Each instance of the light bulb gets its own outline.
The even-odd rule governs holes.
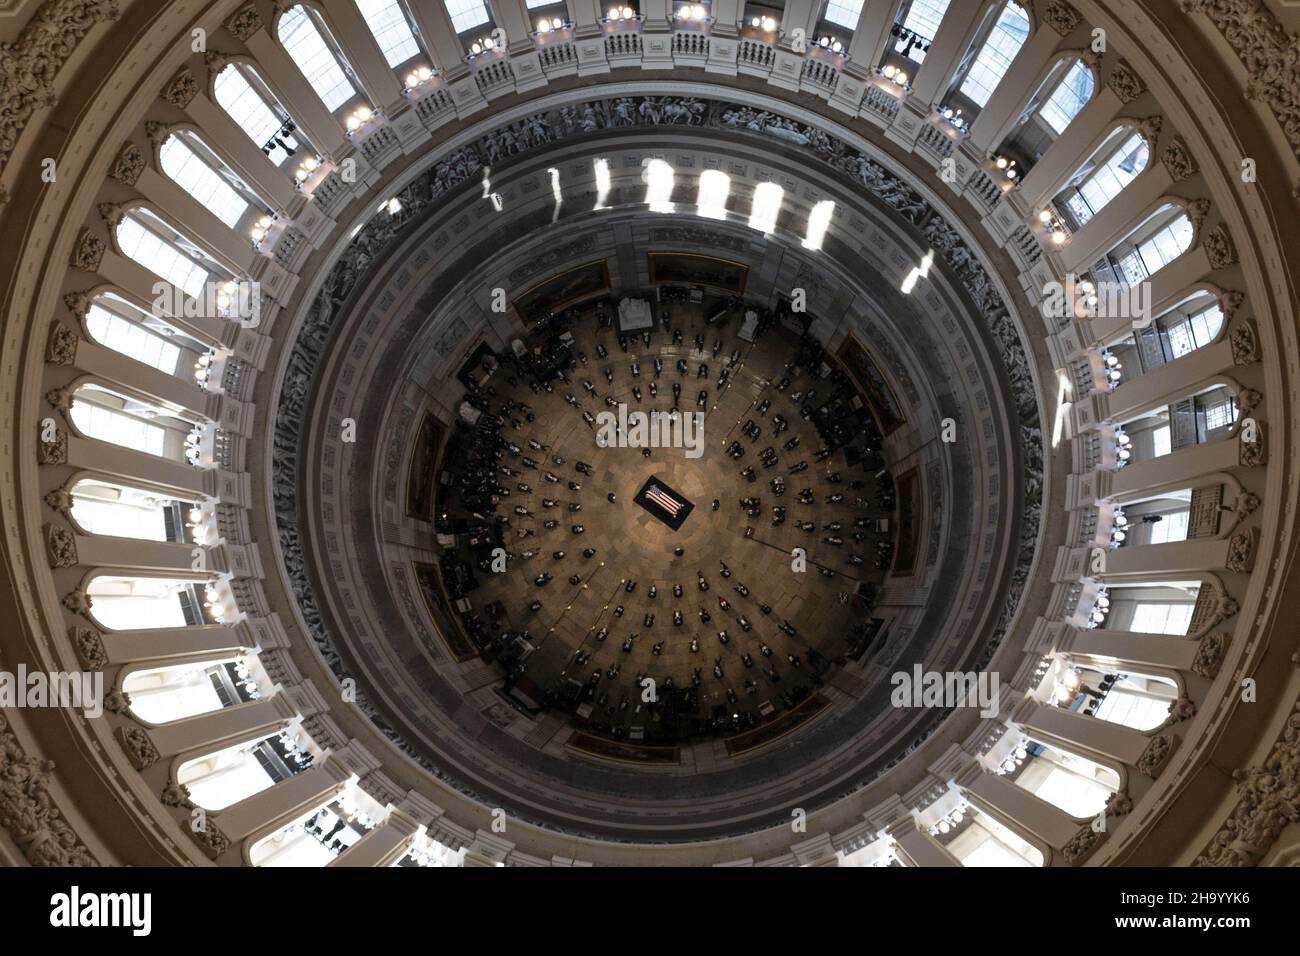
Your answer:
[[[609,11],[608,19],[619,19],[619,8],[611,8]]]
[[[832,50],[836,53],[840,53],[842,49],[842,45],[840,41],[837,40],[832,43]]]
[[[261,242],[266,235],[266,231],[260,227],[254,227],[251,231],[251,235],[255,242]]]
[[[345,122],[345,126],[349,132],[354,132],[359,128],[360,124],[355,114],[348,116]]]
[[[883,74],[886,78],[892,79],[898,71],[892,64],[884,67]],[[947,110],[945,115],[951,117],[951,110]]]
[[[477,55],[482,53],[483,49],[481,43],[476,42],[470,47],[472,55]]]
[[[416,74],[410,72],[405,79],[405,84],[408,89],[415,87],[418,81]]]
[[[563,19],[559,17],[555,17],[552,21],[552,28],[556,30],[563,29],[565,24]]]
[[[485,50],[490,50],[495,47],[495,43],[494,38],[488,37],[483,39],[483,46]]]
[[[270,216],[264,216],[259,219],[258,224],[261,228],[268,229],[272,224],[272,220]]]
[[[760,17],[755,16],[751,20],[751,26],[754,28],[760,28],[762,21]]]
[[[776,30],[776,21],[770,17],[763,17],[763,29],[768,32],[772,32]]]
[[[537,32],[547,32],[550,28],[550,22],[545,18],[537,22]]]
[[[426,66],[422,66],[415,72],[420,81],[426,81],[432,77],[432,69]]]
[[[1008,164],[1008,163],[1005,157],[998,157],[995,164],[998,169],[1006,169]]]

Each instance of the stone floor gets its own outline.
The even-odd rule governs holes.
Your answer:
[[[823,443],[810,423],[802,421],[792,393],[829,385],[800,369],[784,393],[775,388],[797,346],[797,337],[780,327],[767,331],[755,346],[738,339],[736,321],[721,329],[705,327],[699,307],[672,305],[673,327],[685,331],[680,346],[658,324],[647,347],[635,333],[622,353],[615,332],[586,317],[573,329],[577,348],[589,361],[570,374],[573,383],[535,394],[524,381],[509,386],[505,369],[495,374],[496,402],[516,398],[532,406],[536,421],[503,428],[505,437],[525,449],[504,462],[523,474],[499,479],[511,492],[498,509],[511,518],[506,546],[511,555],[506,573],[478,575],[483,586],[471,595],[477,609],[500,600],[512,630],[527,630],[538,649],[528,660],[528,683],[544,689],[571,679],[586,683],[597,668],[602,672],[591,719],[597,730],[645,724],[637,681],[642,674],[687,688],[697,668],[701,678],[699,711],[706,716],[734,690],[738,709],[755,710],[765,700],[782,709],[781,692],[814,684],[808,661],[811,648],[830,661],[842,655],[866,618],[861,603],[847,600],[860,581],[880,582],[884,573],[875,569],[878,508],[854,504],[874,501],[875,479],[846,465],[843,451],[818,464],[814,456]],[[702,457],[690,458],[683,448],[598,448],[595,432],[581,414],[606,412],[606,394],[636,410],[671,410],[673,381],[682,382],[681,410],[695,411],[698,390],[708,388]],[[661,479],[696,506],[676,532],[632,500],[651,475]],[[734,348],[741,355],[721,393],[718,378]],[[841,521],[843,546],[826,543],[826,522]],[[751,519],[739,502],[744,496],[760,498],[762,513]],[[780,457],[775,468],[763,468],[758,452],[771,445]],[[664,362],[657,399],[650,396],[656,354]],[[742,433],[743,422],[752,417],[764,433],[753,442]],[[791,422],[788,430],[775,438],[771,418],[779,413]],[[806,549],[807,571],[792,570],[794,548]],[[777,499],[768,482],[779,473],[786,479],[786,493]],[[771,508],[778,503],[787,507],[786,523],[774,528]],[[735,438],[747,449],[737,462],[725,450]],[[801,505],[797,497],[804,487],[814,490],[815,504]],[[574,471],[579,459],[593,465],[590,478]],[[778,628],[785,619],[798,631],[793,639]],[[520,463],[525,454],[542,462],[536,470]],[[795,521],[815,521],[816,532],[804,532]],[[758,478],[751,484],[740,473],[749,464]],[[805,459],[808,469],[795,475],[787,469]],[[860,516],[872,519],[868,530],[852,526]],[[511,513],[518,504],[534,512],[530,518]],[[693,346],[697,331],[706,337],[702,353]],[[554,577],[542,587],[533,580],[545,571]],[[760,417],[755,406],[766,398],[772,406]],[[529,451],[528,438],[546,445],[545,451]],[[856,551],[867,562],[850,566],[848,556]],[[674,367],[680,357],[689,363],[686,376]],[[579,666],[574,659],[579,648],[591,656]],[[682,611],[683,626],[673,626],[673,609]],[[557,484],[542,479],[548,469],[562,480]],[[801,442],[792,451],[782,447],[795,435]],[[708,363],[707,378],[697,378],[699,363]],[[804,662],[797,670],[786,658],[791,653]],[[844,480],[834,485],[826,477],[837,470]],[[610,353],[602,360],[595,350],[599,341]],[[825,501],[836,491],[845,496],[839,504]],[[566,391],[579,400],[581,408],[565,402]],[[555,529],[542,528],[548,517],[560,521]],[[747,633],[738,621],[743,614],[753,626]],[[519,538],[520,528],[533,528],[535,536]],[[595,640],[601,627],[609,628],[605,642]],[[535,598],[544,604],[535,614],[528,607]],[[595,398],[584,389],[584,379],[595,385]],[[769,659],[759,653],[764,642],[773,650]],[[541,503],[548,496],[559,504],[548,510]],[[834,570],[833,578],[817,573],[818,566]],[[852,539],[859,529],[868,532],[860,544]],[[582,505],[575,515],[566,510],[571,501]],[[643,390],[641,403],[631,393],[636,384]],[[531,494],[516,489],[520,481],[532,486]],[[861,478],[865,486],[853,491],[849,482]],[[597,551],[589,560],[580,553],[589,546]],[[606,384],[604,367],[613,372],[613,385]],[[709,586],[705,594],[697,583],[701,574]],[[701,607],[712,617],[701,623]],[[746,694],[746,678],[757,685]]]

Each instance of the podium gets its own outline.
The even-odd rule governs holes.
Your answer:
[[[623,298],[620,302],[618,308],[618,330],[621,335],[653,328],[654,322],[652,309],[650,303],[643,299]]]

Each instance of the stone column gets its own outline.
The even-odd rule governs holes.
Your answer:
[[[1060,136],[1051,144],[1036,164],[1022,179],[1018,190],[1013,193],[1022,213],[1028,213],[1042,208],[1056,195],[1075,172],[1088,160],[1117,125],[1117,119],[1123,107],[1121,100],[1108,86],[1101,85],[1100,89]]]
[[[952,867],[961,866],[960,862],[955,856],[926,833],[919,830],[914,820],[909,817],[889,829],[888,833],[894,839],[899,857],[906,865],[917,867]]]
[[[466,51],[453,25],[450,17],[442,0],[409,4],[409,8],[436,68],[446,81],[456,80],[468,73],[468,67],[465,61]]]
[[[158,753],[160,759],[182,754],[202,755],[268,736],[298,715],[291,698],[282,693],[277,693],[268,699],[240,704],[149,728],[147,733]]]
[[[405,105],[401,86],[354,1],[327,5],[325,9],[333,34],[355,74],[355,78],[372,105],[388,109]]]
[[[951,77],[960,64],[989,8],[988,4],[972,0],[963,3],[951,2],[930,48],[911,82],[911,91],[907,101],[915,113],[929,113],[929,108],[937,104],[946,92]]]
[[[331,156],[346,154],[351,151],[342,125],[325,106],[292,59],[270,32],[272,27],[249,36],[247,44],[264,76],[282,102],[285,108],[310,141],[326,155]]]
[[[157,667],[209,660],[222,660],[255,649],[251,632],[217,624],[188,627],[106,632],[100,637],[109,663],[115,665],[146,663]]]

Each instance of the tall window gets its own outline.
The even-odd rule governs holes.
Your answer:
[[[78,481],[71,490],[72,505],[71,516],[88,534],[122,537],[156,541],[178,541],[182,539],[176,519],[179,515],[179,503],[165,495],[97,479],[89,478]]]
[[[1135,608],[1130,629],[1133,632],[1172,635],[1185,635],[1195,606],[1190,603],[1169,604],[1138,603]]]
[[[980,50],[961,85],[959,92],[980,107],[985,106],[997,86],[1005,75],[1012,61],[1028,37],[1030,25],[1026,12],[1016,2],[1007,2],[997,20],[992,31]]]
[[[463,33],[490,22],[490,17],[483,0],[444,0],[448,13],[451,18],[453,26],[458,34]]]
[[[698,213],[701,217],[725,220],[727,215],[726,206],[730,190],[730,178],[727,174],[717,170],[706,170],[700,175],[697,200]]]
[[[249,208],[249,204],[180,134],[172,134],[160,149],[160,160],[163,171],[196,200],[208,209],[229,227],[234,228]]]
[[[1216,303],[1187,317],[1165,325],[1171,352],[1175,359],[1205,346],[1214,340],[1222,329],[1223,323],[1223,313]]]
[[[935,38],[951,0],[913,0],[906,5],[905,12],[897,23],[903,30],[894,46],[896,51],[918,63],[923,62],[926,51],[913,39],[918,36],[926,38],[927,44]]]
[[[1091,98],[1094,88],[1093,72],[1085,66],[1082,61],[1075,61],[1042,108],[1040,114],[1044,120],[1057,134],[1061,134]]]
[[[802,244],[804,248],[812,250],[821,250],[825,235],[829,227],[835,207],[834,200],[823,200],[815,204],[809,215],[806,234]]]
[[[1066,201],[1069,211],[1079,225],[1086,223],[1112,200],[1147,167],[1149,156],[1147,141],[1140,133],[1134,132],[1123,140],[1078,187]]]
[[[214,89],[216,102],[272,161],[279,165],[297,150],[299,142],[292,134],[282,132],[288,121],[288,114],[267,98],[250,80],[249,75],[257,79],[247,64],[230,64],[216,77]]]
[[[193,581],[139,576],[100,575],[93,579],[87,589],[91,604],[91,613],[102,626],[114,630],[130,630],[185,627],[196,621],[193,608],[196,600]]]
[[[316,20],[303,5],[293,7],[280,18],[277,28],[277,35],[283,46],[327,108],[332,113],[357,95],[357,90],[340,64],[339,59],[327,42]]]
[[[212,277],[211,273],[194,252],[180,243],[165,224],[142,209],[133,209],[127,213],[117,227],[116,234],[117,244],[124,254],[193,298],[201,297],[205,285]]]
[[[356,0],[357,7],[380,48],[389,66],[395,69],[422,52],[416,40],[407,17],[398,0]]]
[[[1135,284],[1145,279],[1183,254],[1190,246],[1194,236],[1194,228],[1186,214],[1179,214],[1176,218],[1158,228],[1145,238],[1137,242],[1133,248],[1116,262],[1117,271],[1129,284]]]
[[[175,374],[181,350],[161,336],[110,310],[99,303],[91,304],[86,317],[87,329],[94,340],[106,347],[170,374]]]
[[[153,409],[135,408],[127,399],[94,385],[84,385],[78,389],[70,410],[73,425],[85,436],[162,457],[166,452],[166,428],[149,420],[145,415]]]
[[[654,159],[647,165],[647,189],[646,202],[652,211],[659,212],[673,212],[672,194],[674,183],[674,174],[671,166],[663,160]]]
[[[829,0],[825,14],[825,19],[850,30],[856,30],[863,7],[863,0]]]
[[[749,223],[749,227],[769,235],[775,231],[783,199],[784,188],[774,183],[766,182],[758,185],[755,190]]]

